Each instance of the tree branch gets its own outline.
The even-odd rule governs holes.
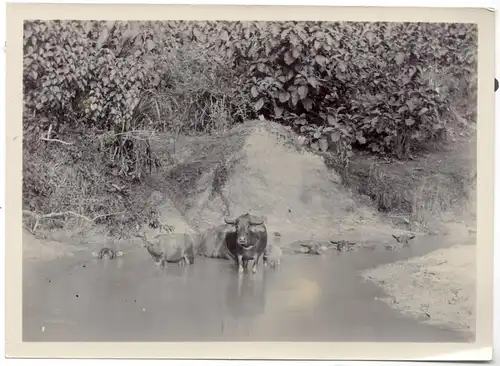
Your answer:
[[[64,141],[63,140],[55,139],[50,138],[40,137],[40,140],[51,142],[56,142],[67,145],[73,145],[73,143]]]
[[[98,215],[93,218],[90,218],[72,211],[58,212],[54,212],[47,214],[38,214],[27,210],[23,210],[23,214],[29,215],[35,218],[35,223],[31,232],[35,232],[40,220],[47,219],[69,215],[75,216],[83,219],[88,222],[93,222],[101,218],[107,217],[124,213],[124,211],[106,214]]]

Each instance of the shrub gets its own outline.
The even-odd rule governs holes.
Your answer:
[[[158,118],[163,121],[162,125],[166,130],[187,133],[195,132],[200,133],[220,132],[252,116],[253,111],[250,96],[241,89],[241,80],[234,70],[227,70],[227,61],[217,52],[192,45],[188,45],[161,56],[159,72],[162,76],[161,82],[155,93],[149,99],[155,101],[153,109],[146,112],[148,119],[153,121]]]
[[[219,50],[195,41],[192,22],[128,22],[34,21],[25,23],[24,52],[24,81],[26,114],[49,117],[55,134],[62,133],[61,129],[84,125],[89,129],[113,130],[119,134],[145,124],[150,128],[161,129],[172,129],[176,118],[187,125],[185,129],[205,130],[222,119],[236,118],[240,121],[248,117],[250,113],[246,111],[247,97],[242,93],[239,79],[227,67],[227,58],[221,57]],[[190,112],[183,117],[185,111]]]
[[[464,107],[463,101],[475,98],[475,86],[477,33],[474,25],[461,24],[309,22],[187,22],[183,21],[138,23],[102,22],[34,22],[25,24],[25,77],[26,105],[39,113],[59,111],[65,118],[91,124],[100,128],[114,124],[123,133],[134,116],[144,117],[155,126],[202,130],[253,117],[257,113],[281,123],[294,126],[297,132],[305,135],[313,149],[325,151],[343,145],[348,156],[352,146],[378,153],[393,153],[400,157],[408,155],[414,141],[419,142],[443,136],[446,129],[447,114],[451,106]],[[148,113],[134,113],[134,107],[138,106],[141,93],[152,88]],[[250,97],[253,101],[254,112],[248,109]],[[431,77],[432,72],[437,72],[441,78]],[[462,95],[470,89],[469,95]]]
[[[141,39],[138,32],[131,29],[126,29],[119,24],[107,24],[103,22],[53,21],[45,22],[25,22],[24,47],[24,80],[25,104],[28,109],[51,118],[55,129],[83,124],[89,128],[108,129],[114,125],[120,125],[126,118],[130,119],[134,106],[138,103],[140,91],[152,81],[150,71],[154,65],[139,57],[152,51],[146,42]]]
[[[26,212],[27,226],[31,229],[38,227],[54,227],[58,228],[78,222],[87,223],[105,224],[115,228],[130,226],[134,223],[150,222],[155,209],[147,205],[148,191],[139,191],[126,174],[121,174],[122,165],[118,164],[117,159],[109,156],[109,151],[101,147],[107,136],[86,134],[72,137],[71,146],[54,142],[48,143],[34,135],[26,134],[23,145],[23,208]],[[138,143],[134,150],[136,154],[146,154],[146,146]],[[134,159],[135,165],[140,159]]]
[[[365,147],[376,153],[393,153],[400,157],[407,155],[414,141],[423,141],[442,136],[446,129],[446,119],[453,93],[435,87],[425,75],[430,66],[443,68],[449,75],[456,75],[460,67],[466,66],[468,75],[465,80],[475,74],[476,26],[465,24],[361,23],[308,22],[261,23],[260,22],[228,24],[218,30],[227,52],[236,67],[246,71],[246,85],[255,101],[255,110],[266,117],[291,125],[307,136],[314,150],[327,150],[341,142],[348,151],[352,146]]]

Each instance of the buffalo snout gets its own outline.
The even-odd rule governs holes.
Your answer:
[[[237,241],[239,245],[244,246],[246,246],[248,242],[247,237],[242,235],[240,236],[238,236],[238,241]]]

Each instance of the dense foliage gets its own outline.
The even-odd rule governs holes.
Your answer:
[[[246,82],[255,101],[255,109],[267,117],[295,126],[302,133],[308,136],[313,148],[325,150],[339,140],[360,146],[365,146],[374,152],[392,152],[401,157],[408,153],[412,140],[423,141],[433,138],[445,130],[446,116],[453,94],[443,88],[447,85],[438,85],[430,73],[434,71],[453,79],[461,79],[473,84],[476,67],[476,34],[473,26],[452,24],[376,23],[332,23],[290,22],[277,23],[231,24],[226,43],[228,54],[247,71]]]
[[[477,32],[474,25],[419,23],[257,22],[157,22],[139,23],[58,21],[52,22],[27,22],[25,26],[24,48],[24,66],[25,104],[30,113],[49,114],[64,122],[64,127],[76,122],[103,129],[117,126],[121,133],[128,129],[124,125],[132,121],[142,93],[150,89],[158,93],[172,93],[173,77],[167,61],[172,50],[197,48],[201,51],[211,51],[212,62],[204,63],[205,71],[215,72],[213,64],[229,64],[239,71],[240,82],[254,102],[255,111],[266,117],[294,127],[309,138],[313,148],[325,150],[333,143],[343,139],[376,152],[392,152],[402,155],[411,145],[412,140],[426,140],[440,134],[445,128],[447,111],[453,98],[465,89],[474,90],[476,67]],[[142,111],[153,100],[155,94],[151,94],[142,105]],[[157,112],[155,122],[158,127],[166,123]],[[435,84],[445,78],[460,85]],[[170,107],[158,106],[158,111]]]
[[[26,141],[44,136],[46,140],[61,139],[82,133],[98,141],[100,160],[109,172],[124,179],[140,179],[145,172],[158,164],[149,147],[149,138],[154,131],[217,133],[236,123],[259,116],[290,126],[305,138],[312,149],[335,154],[345,169],[354,149],[362,149],[377,154],[387,154],[405,157],[419,143],[446,136],[451,110],[458,110],[471,121],[475,119],[477,51],[477,30],[474,24],[324,22],[185,22],[27,21],[24,26],[24,124]],[[25,177],[25,188],[29,192],[29,178]]]

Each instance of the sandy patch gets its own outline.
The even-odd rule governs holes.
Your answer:
[[[443,325],[459,330],[474,334],[475,330],[476,270],[476,245],[457,245],[452,247],[435,251],[424,256],[376,267],[361,273],[364,278],[372,281],[383,288],[388,293],[388,298],[382,299],[392,307],[404,313],[418,318],[432,324]]]
[[[48,240],[37,238],[27,231],[23,231],[23,235],[22,239],[23,245],[23,260],[28,262],[41,261],[47,261],[68,256],[72,256],[77,252],[85,249],[84,247],[68,244],[67,244],[52,240]]]
[[[23,250],[23,261],[30,262],[43,262],[66,257],[74,257],[77,253],[86,252],[91,258],[93,252],[108,247],[114,250],[120,250],[126,253],[139,247],[142,247],[139,239],[134,237],[125,239],[120,239],[106,235],[106,229],[102,226],[92,226],[94,227],[76,228],[73,230],[40,230],[36,236],[26,230],[23,230],[22,244]]]

